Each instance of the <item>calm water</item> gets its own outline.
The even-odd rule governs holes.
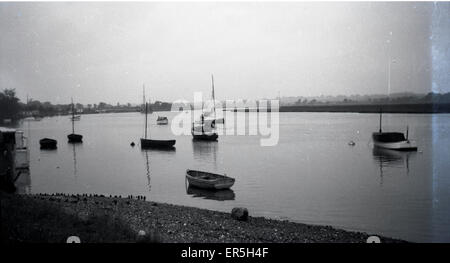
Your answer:
[[[190,136],[177,136],[176,151],[141,151],[140,146],[130,147],[132,141],[138,142],[143,133],[143,115],[139,113],[114,114],[84,115],[76,125],[77,132],[84,135],[84,143],[79,145],[67,144],[66,136],[70,131],[71,124],[67,116],[46,118],[39,122],[23,122],[22,127],[29,138],[30,152],[30,177],[25,182],[23,191],[35,193],[98,193],[117,195],[146,195],[148,200],[212,209],[229,212],[234,206],[246,206],[252,215],[314,224],[324,224],[342,228],[401,238],[412,241],[450,241],[450,180],[448,154],[450,143],[450,115],[427,115],[385,114],[383,119],[385,130],[405,130],[408,124],[410,137],[418,142],[419,151],[410,153],[373,150],[370,137],[371,132],[378,129],[378,114],[338,113],[280,113],[280,139],[278,145],[273,147],[260,147],[260,136],[221,136],[218,142],[193,142]],[[189,168],[224,173],[237,179],[232,190],[214,193],[186,188],[184,171]],[[170,126],[155,126],[157,114],[152,114],[150,118],[152,138],[170,138]],[[40,151],[38,142],[43,136],[58,139],[58,149],[54,151]],[[178,113],[161,113],[171,119]],[[355,146],[347,145],[350,140],[356,142]]]

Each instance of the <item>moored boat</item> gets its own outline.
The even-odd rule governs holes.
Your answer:
[[[380,124],[379,131],[372,134],[372,137],[375,148],[376,147],[387,149],[402,151],[416,151],[417,147],[416,142],[408,139],[409,130],[407,126],[406,138],[403,133],[399,132],[382,132],[382,114],[380,110]]]
[[[147,138],[148,134],[148,107],[148,103],[145,103],[145,129],[144,138],[140,138],[141,145],[141,149],[146,149],[157,148],[162,149],[160,148],[167,149],[173,149],[176,142],[177,141],[172,139],[170,140],[159,140],[151,139]]]
[[[73,133],[66,136],[68,137],[68,141],[71,143],[79,143],[77,142],[81,143],[82,141],[83,136],[79,134],[75,134]]]
[[[70,117],[70,120],[73,121],[79,121],[81,118],[81,116],[79,115],[75,116]]]
[[[147,139],[141,138],[141,148],[145,149],[148,148],[173,148],[176,142],[176,140],[159,140]]]
[[[206,189],[218,189],[216,190],[224,189],[228,189],[234,185],[236,179],[224,175],[213,173],[195,170],[189,170],[189,168],[186,172],[186,178],[190,186]]]
[[[409,151],[413,151],[417,150],[417,146],[415,142],[405,138],[404,134],[399,132],[377,132],[372,134],[374,145],[376,147],[387,149],[396,150]]]
[[[193,140],[213,141],[217,141],[218,137],[218,134],[214,132],[199,132],[192,130],[191,133],[193,137]]]
[[[80,116],[76,116],[74,115],[75,113],[75,109],[74,104],[72,99],[72,115],[71,119],[72,125],[72,133],[68,135],[67,134],[68,142],[71,143],[82,143],[82,140],[83,136],[79,134],[75,134],[75,130],[74,126],[76,125],[74,123],[77,119],[78,121]],[[78,119],[76,118],[78,117]]]
[[[168,118],[164,116],[158,116],[157,120],[157,124],[160,125],[167,125],[168,123]]]
[[[44,138],[39,141],[40,145],[40,149],[56,149],[57,147],[57,141],[53,139],[48,138]]]

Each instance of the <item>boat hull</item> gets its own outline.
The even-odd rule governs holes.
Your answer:
[[[78,134],[70,134],[66,137],[68,137],[68,142],[71,143],[81,143],[82,141],[83,136]]]
[[[154,148],[173,148],[176,142],[176,140],[159,140],[145,139],[141,138],[141,148],[145,149]]]
[[[374,146],[379,148],[386,149],[401,151],[415,151],[417,150],[417,146],[415,142],[414,141],[404,140],[406,141],[392,142],[380,142],[374,141]]]
[[[218,124],[224,124],[225,123],[224,118],[217,118],[216,120],[215,118],[215,123]]]
[[[192,133],[193,139],[193,140],[210,141],[217,141],[218,137],[217,133],[207,134],[206,133],[202,134],[198,134]]]
[[[167,125],[168,124],[168,120],[166,119],[164,120],[157,120],[157,124],[160,125]]]
[[[57,141],[53,139],[45,138],[44,138],[39,141],[40,145],[40,149],[50,150],[57,149]]]
[[[186,178],[190,186],[204,189],[217,190],[229,189],[234,185],[235,179],[227,176],[204,172],[191,170],[186,170]]]

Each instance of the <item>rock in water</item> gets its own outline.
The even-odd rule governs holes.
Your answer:
[[[240,207],[236,207],[232,209],[231,214],[232,218],[233,218],[240,221],[247,221],[248,219],[249,212],[248,212],[247,208]]]

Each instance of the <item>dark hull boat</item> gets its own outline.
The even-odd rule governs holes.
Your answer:
[[[375,147],[386,149],[401,151],[417,151],[417,146],[415,142],[408,139],[409,130],[407,126],[406,136],[400,132],[382,132],[382,112],[380,111],[379,127],[379,131],[372,133],[372,138]]]
[[[57,149],[57,141],[53,139],[48,138],[44,138],[39,141],[40,145],[40,149],[47,149],[51,150],[53,149]]]
[[[416,151],[418,146],[414,143],[416,142],[411,141],[406,138],[405,137],[403,133],[395,132],[377,132],[372,134],[372,138],[374,142],[374,146],[376,147],[400,151]]]
[[[216,133],[200,133],[196,134],[195,132],[192,132],[193,140],[210,141],[217,141],[218,139],[218,134]]]
[[[82,141],[83,136],[81,135],[72,133],[67,136],[68,138],[68,142],[71,143],[81,143]]]
[[[67,134],[68,142],[71,143],[82,143],[82,140],[83,136],[79,134],[75,134],[75,121],[80,119],[81,116],[75,116],[75,109],[73,101],[73,98],[72,101],[72,115],[71,119],[72,125],[72,133],[68,135]]]
[[[147,139],[141,138],[141,148],[145,149],[154,148],[173,148],[176,142],[176,140],[159,140]]]
[[[190,186],[205,189],[214,189],[218,190],[223,189],[228,189],[234,185],[235,179],[227,176],[218,174],[200,171],[194,170],[186,170],[186,178]]]
[[[203,114],[201,117],[201,121],[200,123],[196,123],[196,122],[192,123],[191,133],[193,137],[193,140],[210,141],[217,141],[218,139],[218,135],[216,131],[215,125],[215,121],[214,120],[210,121],[205,121]]]
[[[218,121],[223,124],[224,122],[223,118],[217,118],[216,114],[214,84],[214,80],[213,75],[211,75],[212,85],[212,97],[214,104],[214,111],[213,109],[214,117],[207,119],[204,118],[210,113],[203,113],[203,102],[202,105],[202,113],[200,117],[200,122],[196,122],[192,123],[191,133],[193,137],[193,140],[206,141],[218,141],[218,135],[216,131],[216,122]]]
[[[148,121],[147,117],[148,113],[148,103],[145,103],[145,133],[144,138],[140,138],[141,145],[141,149],[153,149],[151,148],[160,149],[166,149],[170,150],[173,149],[176,142],[176,140],[160,140],[150,139],[147,137],[148,129],[147,125]]]

